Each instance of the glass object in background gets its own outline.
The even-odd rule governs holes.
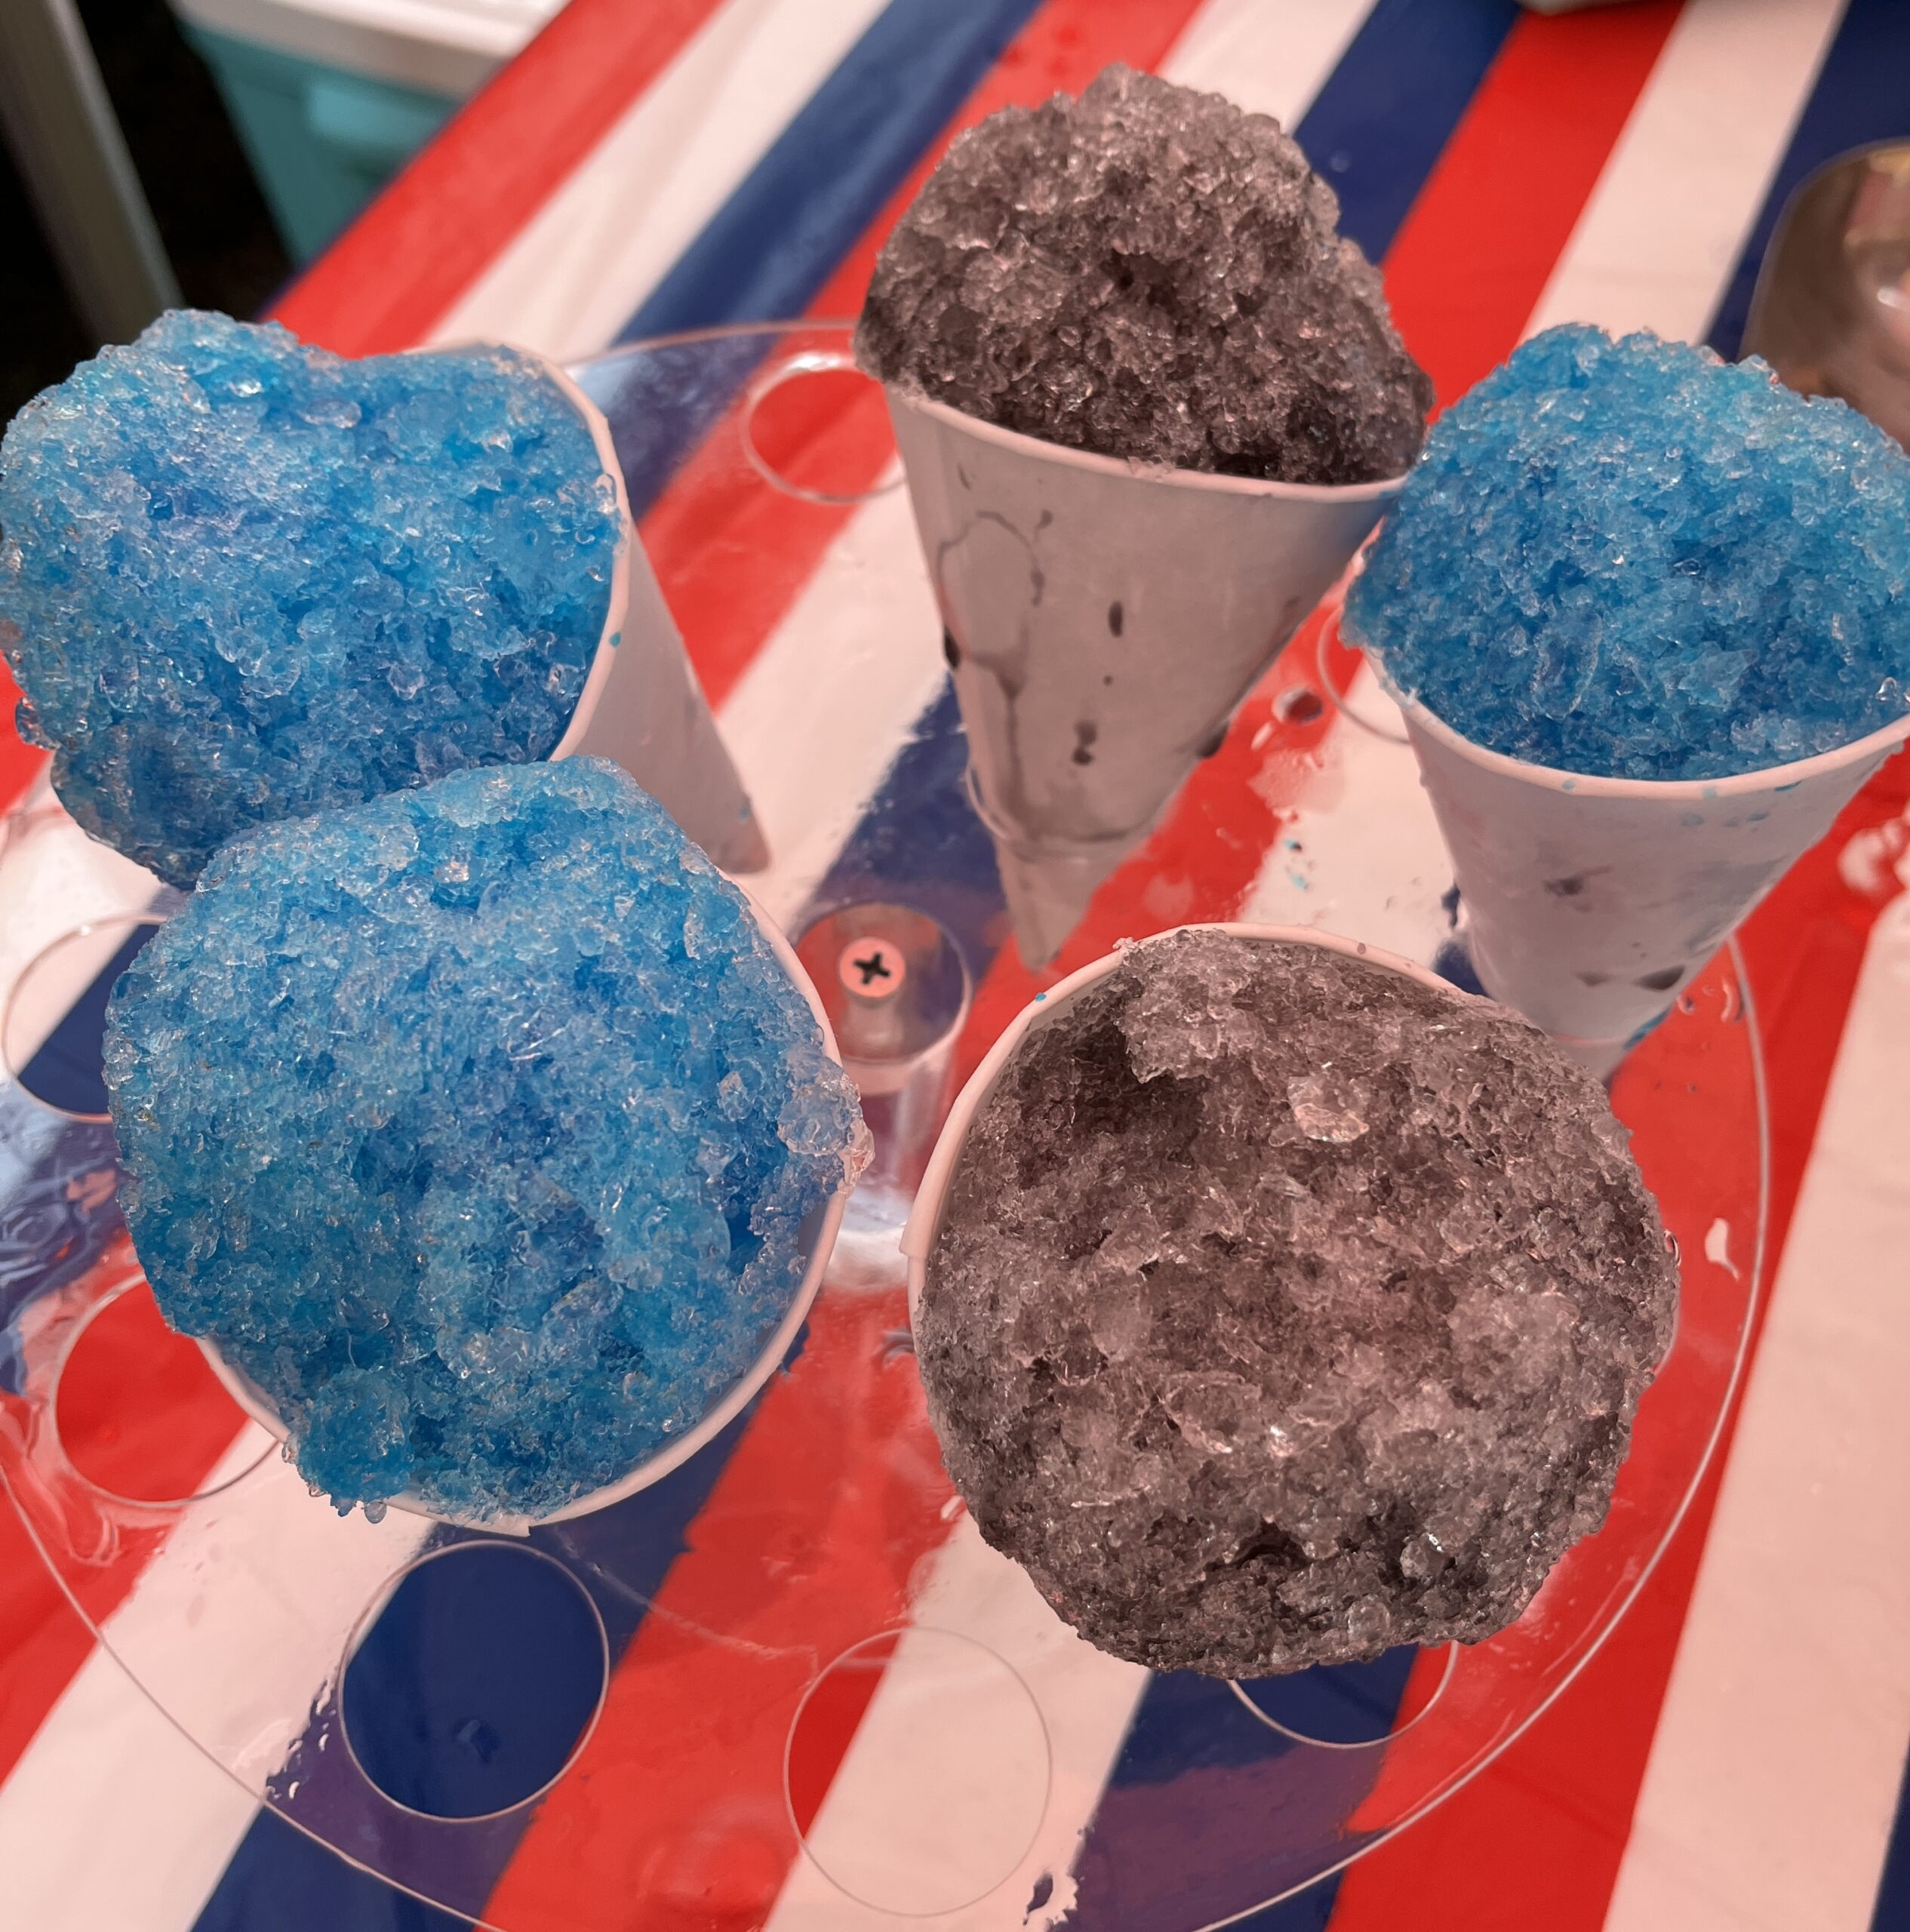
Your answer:
[[[1743,344],[1743,354],[1764,355],[1786,384],[1804,394],[1841,396],[1910,448],[1910,143],[1898,142],[1858,151],[1828,164],[1804,180],[1786,205],[1758,284]]]

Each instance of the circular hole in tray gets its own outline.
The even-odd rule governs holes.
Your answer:
[[[1333,1749],[1359,1749],[1386,1743],[1423,1721],[1446,1689],[1457,1656],[1456,1646],[1450,1644],[1433,1651],[1410,1645],[1398,1647],[1369,1662],[1318,1667],[1281,1677],[1229,1682],[1235,1696],[1259,1721],[1296,1742]]]
[[[1383,742],[1404,746],[1410,743],[1397,709],[1373,679],[1356,683],[1364,660],[1342,639],[1336,609],[1320,629],[1315,645],[1315,661],[1320,688],[1336,710],[1358,728]]]
[[[115,983],[164,921],[155,915],[136,915],[94,921],[60,936],[29,961],[8,995],[0,1025],[0,1061],[5,1072],[29,1096],[55,1112],[78,1121],[103,1121],[108,1118],[108,1099],[101,1071],[101,1051],[107,1005]]]
[[[970,977],[959,947],[946,929],[926,914],[898,904],[872,900],[840,907],[817,918],[795,940],[795,952],[817,989],[847,1069],[859,1084],[893,1085],[897,1078],[948,1045],[967,1015],[970,995]]]
[[[1044,1718],[1023,1678],[993,1650],[958,1633],[918,1627],[879,1634],[846,1650],[808,1687],[792,1722],[785,1755],[785,1793],[792,1823],[810,1860],[838,1889],[863,1905],[901,1916],[931,1916],[963,1909],[985,1897],[1015,1872],[1032,1848],[1047,1806],[1051,1755]]]
[[[265,1462],[277,1446],[269,1434],[245,1415],[214,1377],[197,1345],[167,1327],[146,1282],[140,1279],[100,1304],[86,1316],[60,1361],[51,1406],[55,1432],[68,1465],[94,1491],[121,1502],[146,1506],[180,1506],[221,1493]]]
[[[583,1746],[601,1709],[610,1668],[607,1635],[595,1604],[574,1576],[557,1560],[527,1545],[487,1540],[454,1543],[420,1557],[388,1581],[361,1619],[347,1644],[339,1700],[346,1745],[364,1777],[397,1806],[434,1818],[469,1820],[503,1814],[533,1801],[557,1781]]]
[[[759,380],[750,390],[740,429],[745,452],[753,468],[774,488],[798,499],[823,505],[849,506],[862,503],[900,487],[901,477],[888,474],[894,460],[894,446],[881,386],[858,371],[850,354],[813,349],[792,355]]]

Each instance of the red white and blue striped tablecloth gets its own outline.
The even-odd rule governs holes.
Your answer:
[[[952,134],[1001,104],[1080,87],[1109,60],[1152,68],[1278,115],[1342,196],[1344,226],[1383,263],[1401,328],[1450,401],[1536,328],[1572,318],[1737,346],[1758,261],[1785,195],[1816,164],[1863,141],[1910,134],[1910,6],[1902,0],[1655,0],[1551,19],[1481,0],[574,0],[279,304],[295,331],[350,354],[491,335],[574,359],[618,341],[711,322],[855,312],[878,241]],[[1255,1921],[1268,1931],[1899,1932],[1910,1926],[1910,759],[1885,771],[1750,924],[1744,943],[1773,1091],[1772,1269],[1761,1334],[1724,1450],[1669,1551],[1619,1629],[1549,1713],[1468,1788],[1339,1878]],[[312,1932],[452,1924],[346,1866],[269,1817],[168,1724],[64,1603],[8,1512],[0,1510],[0,1928],[12,1932]],[[796,525],[767,515],[740,535],[777,553],[773,598],[698,574],[709,536],[665,493],[646,516],[644,537],[777,848],[764,897],[785,918],[899,813],[949,728],[932,612],[881,561],[909,548],[899,497]],[[1278,721],[1255,699],[1149,851],[1165,892],[1156,922],[1281,908]],[[42,894],[30,917],[0,918],[0,972],[17,971],[29,938],[124,900],[103,856],[9,891]],[[92,1614],[128,1644],[155,1636],[165,1549],[103,1574]],[[745,1435],[703,1506],[734,1511],[778,1482],[777,1444]],[[553,1875],[531,1829],[500,1882],[543,1900],[617,1881],[614,1866]],[[979,1038],[1032,988],[1012,955],[998,955],[979,993]],[[1352,894],[1330,923],[1384,941],[1388,908]],[[72,1239],[98,1244],[112,1210],[75,1184]],[[34,1155],[0,1144],[0,1232]],[[35,761],[0,743],[0,804],[32,782]],[[703,1588],[686,1558],[660,1582],[657,1604]],[[1093,920],[1063,964],[1106,943]],[[781,1876],[738,1871],[740,1897]]]

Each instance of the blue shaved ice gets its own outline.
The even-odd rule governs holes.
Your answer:
[[[0,638],[23,690],[22,735],[54,751],[54,789],[85,828],[183,888],[226,839],[259,825],[417,786],[463,768],[543,758],[559,743],[582,693],[607,617],[625,521],[587,421],[543,365],[520,352],[491,346],[351,361],[300,343],[281,327],[182,311],[163,315],[131,346],[107,349],[15,417],[0,451]]]
[[[617,767],[592,758],[484,770],[242,837],[212,860],[191,899],[120,980],[109,1013],[105,1066],[125,1171],[121,1195],[139,1256],[168,1321],[216,1345],[276,1406],[300,1472],[344,1509],[408,1493],[433,1512],[466,1520],[546,1514],[613,1481],[694,1426],[758,1359],[799,1292],[816,1214],[858,1168],[864,1137],[855,1099],[804,995],[766,941],[746,900]]]
[[[1761,361],[1729,365],[1709,352],[1640,333],[1614,341],[1589,327],[1549,330],[1525,345],[1439,420],[1346,599],[1347,635],[1376,650],[1392,682],[1475,744],[1555,770],[1650,780],[1705,779],[1767,768],[1834,750],[1902,721],[1910,703],[1910,458],[1881,430],[1840,401],[1805,398],[1782,387]]]

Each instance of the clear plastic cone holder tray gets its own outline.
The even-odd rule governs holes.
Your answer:
[[[1617,1072],[1612,1096],[1682,1254],[1683,1298],[1675,1346],[1644,1404],[1605,1527],[1570,1551],[1518,1623],[1490,1641],[1239,1686],[1146,1674],[1087,1649],[977,1537],[941,1470],[909,1352],[903,1277],[881,1265],[881,1229],[824,1284],[786,1367],[715,1439],[654,1484],[594,1512],[506,1538],[392,1509],[376,1525],[315,1497],[183,1342],[168,1345],[128,1247],[111,1235],[112,1142],[80,1069],[58,1091],[23,1087],[152,903],[140,874],[95,863],[83,888],[57,883],[91,850],[42,793],[0,835],[0,992],[11,1008],[0,1158],[11,1163],[0,1289],[0,1472],[10,1503],[74,1607],[139,1688],[223,1771],[287,1822],[388,1883],[502,1932],[943,1926],[986,1932],[1068,1921],[1081,1932],[1200,1932],[1301,1889],[1411,1826],[1535,1723],[1615,1628],[1667,1545],[1709,1461],[1743,1361],[1764,1266],[1767,1122],[1750,993],[1727,947]],[[878,389],[847,373],[845,331],[804,325],[637,346],[577,372],[608,415],[646,538],[694,656],[715,594],[781,611],[846,553],[836,665],[816,676],[850,706],[897,645],[892,626],[856,625],[863,602],[933,626]],[[1427,826],[1410,752],[1369,679],[1333,685],[1304,630],[1236,724],[1263,759],[1288,755],[1318,774],[1244,907],[1150,869],[1174,816],[1103,889],[1134,934],[1197,918],[1321,924],[1429,963],[1450,940],[1443,855]],[[968,958],[944,1032],[892,1027],[907,1061],[860,1073],[917,1137],[878,1162],[889,1196],[912,1186],[955,1064],[972,1066],[1020,1001],[990,995],[990,954],[1006,931],[987,881],[952,880],[940,820],[912,844],[906,817],[794,899],[778,843],[798,781],[753,761],[718,676],[712,694],[774,854],[755,889],[795,937],[850,900],[907,908],[955,929]],[[882,921],[860,914],[825,936],[849,1001]],[[958,766],[933,780],[924,818],[962,811]],[[909,641],[935,693],[935,635]]]

